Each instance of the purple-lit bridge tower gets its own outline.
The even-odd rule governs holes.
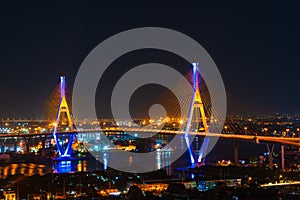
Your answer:
[[[60,100],[56,117],[56,120],[54,126],[53,134],[59,154],[60,157],[70,157],[72,152],[72,144],[76,133],[75,131],[75,127],[70,113],[69,106],[68,106],[65,94],[65,76],[61,76],[60,79]],[[67,145],[65,149],[63,144],[60,144],[59,135],[63,135],[64,130],[65,131],[71,132],[71,135],[69,132],[68,134]],[[62,131],[62,133],[58,133],[58,128],[60,124]]]
[[[192,123],[192,122],[196,122],[196,129],[199,130],[199,127],[202,123],[202,128],[204,129],[205,133],[208,133],[208,129],[207,120],[205,113],[203,102],[201,98],[200,92],[199,89],[199,70],[198,66],[199,64],[198,62],[194,62],[193,64],[192,62],[193,70],[193,90],[192,97],[189,109],[188,116],[185,133],[185,139],[188,147],[191,163],[193,167],[195,164],[200,165],[205,165],[205,159],[206,151],[208,146],[209,140],[208,138],[204,138],[204,139],[203,143],[199,152],[199,157],[195,159],[192,148],[190,144],[189,137],[189,132],[191,131]],[[196,113],[197,113],[201,114],[197,116]]]

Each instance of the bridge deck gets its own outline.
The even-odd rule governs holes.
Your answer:
[[[253,141],[257,142],[264,141],[269,142],[280,143],[290,145],[300,146],[300,138],[285,137],[263,136],[250,135],[240,134],[233,134],[215,133],[195,132],[191,132],[188,134],[192,135],[204,137],[215,137],[227,139]],[[112,132],[125,132],[148,133],[160,133],[169,134],[173,135],[178,134],[184,135],[186,133],[184,131],[162,130],[152,129],[130,128],[115,128],[111,129],[104,129],[102,130],[98,129],[94,129],[76,130],[76,132],[81,134],[88,133],[105,132],[103,133]],[[0,134],[0,138],[17,137],[30,137],[39,136],[39,137],[51,135],[54,134],[51,132],[46,132],[42,133],[16,133],[4,134]],[[56,134],[70,134],[75,132],[73,131],[71,132],[61,132]]]

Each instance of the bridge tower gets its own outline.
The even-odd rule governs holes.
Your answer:
[[[192,97],[189,109],[188,117],[187,122],[185,133],[185,139],[188,146],[189,154],[190,154],[191,164],[194,165],[195,161],[192,148],[191,148],[189,140],[189,133],[192,127],[192,122],[196,122],[196,128],[198,132],[200,126],[204,129],[205,133],[208,133],[208,127],[203,102],[201,98],[199,87],[199,73],[198,75],[199,70],[198,66],[199,64],[198,62],[194,62],[193,64],[192,62],[193,68],[193,90]],[[203,143],[199,152],[199,156],[196,164],[200,164],[204,165],[205,161],[203,155],[206,155],[206,150],[209,142],[209,138],[204,138],[204,139]],[[200,110],[200,117],[199,117],[193,121],[193,117],[198,109],[199,112]],[[197,116],[194,117],[197,118]]]
[[[61,76],[60,79],[60,100],[56,117],[56,121],[54,127],[53,134],[59,154],[60,157],[70,157],[71,155],[72,149],[72,145],[75,133],[75,128],[71,115],[69,107],[67,103],[67,102],[65,94],[65,76]],[[58,133],[58,131],[59,123],[61,120],[61,126],[65,126],[63,127],[63,131],[67,131],[71,133],[68,133],[68,143],[66,148],[64,149],[59,142]]]

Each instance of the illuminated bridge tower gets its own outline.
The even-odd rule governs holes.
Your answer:
[[[53,137],[54,137],[59,154],[60,157],[70,157],[72,152],[72,145],[74,137],[75,133],[76,134],[74,125],[67,102],[65,94],[65,76],[61,76],[60,79],[60,100],[56,117],[56,120],[53,133]],[[60,144],[58,136],[63,134],[63,132],[65,132],[68,131],[68,138],[67,147],[65,148]],[[60,124],[60,130],[61,128],[62,133],[58,133],[58,128]],[[59,123],[61,120],[61,124]]]
[[[189,110],[186,128],[185,133],[185,139],[188,146],[189,153],[191,161],[191,164],[194,165],[195,163],[195,159],[193,153],[192,147],[190,146],[189,137],[189,132],[191,131],[192,123],[192,122],[196,122],[196,130],[199,131],[199,126],[200,126],[204,129],[205,133],[208,133],[207,119],[206,119],[203,102],[202,101],[199,89],[199,85],[198,62],[194,62],[193,64],[192,62],[193,68],[193,92]],[[209,140],[208,138],[204,138],[204,139],[203,143],[199,152],[199,156],[197,162],[197,164],[205,164],[203,155],[205,155]],[[194,115],[196,119],[195,113],[200,110],[200,116],[198,116],[198,119],[192,120]]]

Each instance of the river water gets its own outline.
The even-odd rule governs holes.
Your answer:
[[[81,158],[80,160],[76,159],[66,160],[53,160],[52,163],[43,164],[23,163],[0,163],[0,178],[5,178],[10,175],[21,174],[28,176],[36,174],[42,175],[53,172],[56,173],[62,173],[86,171],[104,170],[108,168],[110,164],[116,162],[113,151],[108,150],[112,140],[116,141],[117,140],[121,141],[129,140],[133,140],[133,136],[129,136],[127,135],[123,136],[112,134],[108,135],[106,143],[101,140],[96,140],[91,137],[84,140],[88,143],[87,147],[94,157]],[[163,151],[157,151],[153,155],[153,159],[149,161],[155,170],[164,168],[169,175],[172,174],[174,169],[177,168],[187,167],[191,165],[188,150],[177,160],[171,163],[173,153],[174,155],[173,149]],[[233,161],[234,156],[233,153],[233,141],[230,140],[220,139],[206,158],[206,163],[215,163],[219,160],[229,160]],[[266,144],[258,144],[251,142],[239,142],[239,159],[248,162],[251,157],[255,158],[267,152]],[[131,167],[140,164],[140,163],[130,157],[124,157],[119,163],[128,170]],[[159,135],[161,136],[156,136],[154,140],[151,140],[154,145],[170,141],[174,137],[169,135]],[[193,148],[196,149],[202,144],[202,139],[200,138],[193,143]],[[279,146],[275,147],[275,151],[279,151]],[[149,163],[142,163],[144,165]],[[184,148],[183,144],[182,148]]]

